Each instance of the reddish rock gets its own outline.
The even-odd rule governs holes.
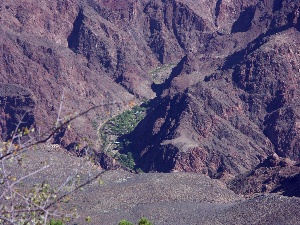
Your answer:
[[[44,132],[54,125],[60,102],[63,102],[62,114],[66,119],[96,105],[109,104],[92,111],[74,120],[70,130],[64,127],[54,139],[65,147],[88,145],[88,139],[97,149],[97,127],[109,117],[128,107],[128,103],[137,97],[152,98],[157,94],[152,108],[130,137],[138,160],[137,165],[147,171],[157,171],[168,172],[174,170],[200,172],[216,177],[241,174],[253,168],[269,155],[273,153],[299,161],[299,75],[299,53],[296,47],[300,44],[299,29],[299,5],[297,1],[220,0],[195,2],[191,0],[144,1],[108,1],[104,0],[90,1],[65,0],[53,1],[18,1],[8,0],[0,4],[0,66],[0,83],[11,84],[30,91],[35,97],[33,113],[36,127]],[[177,63],[169,77],[163,84],[154,85],[149,71],[161,64]],[[10,116],[2,110],[2,127],[7,126]]]
[[[289,196],[295,196],[300,197],[300,191],[299,187],[300,181],[300,169],[299,164],[293,161],[288,158],[284,158],[280,157],[276,154],[273,154],[266,159],[261,163],[254,169],[249,172],[237,177],[231,181],[228,185],[234,192],[240,194],[249,195],[257,193],[278,193]]]
[[[225,7],[225,1],[217,1],[218,17],[222,15],[233,23],[226,22],[227,31],[219,35],[212,35],[210,40],[206,45],[205,49],[199,48],[197,53],[186,55],[173,70],[170,78],[165,81],[165,89],[157,100],[156,107],[137,128],[132,136],[137,152],[141,152],[140,157],[140,166],[147,171],[151,170],[166,171],[174,170],[202,172],[214,177],[219,177],[225,174],[241,174],[254,167],[270,154],[275,152],[280,156],[287,156],[294,160],[299,160],[298,127],[298,85],[299,81],[298,76],[299,71],[297,46],[300,42],[298,28],[297,3],[284,1],[279,5],[274,1],[232,1],[232,7]],[[156,128],[154,133],[148,130],[148,126]],[[239,8],[235,15],[229,16],[235,9]],[[201,159],[199,152],[203,152],[206,157]],[[245,19],[249,25],[242,24]]]

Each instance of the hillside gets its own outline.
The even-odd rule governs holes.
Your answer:
[[[192,173],[155,173],[135,174],[126,172],[121,170],[105,171],[93,165],[87,160],[69,155],[62,149],[53,149],[45,147],[37,150],[26,152],[21,166],[15,166],[15,172],[18,177],[40,168],[40,165],[48,165],[48,169],[28,178],[23,181],[22,188],[29,188],[47,178],[47,182],[54,188],[61,187],[69,177],[73,177],[78,188],[68,196],[62,199],[59,205],[66,214],[75,211],[77,218],[73,217],[67,224],[100,224],[110,225],[117,224],[122,219],[137,222],[140,217],[146,217],[155,224],[284,224],[292,225],[299,224],[299,209],[300,199],[295,197],[288,197],[275,194],[267,194],[246,198],[227,189],[225,184],[220,181],[211,179],[205,175]],[[62,193],[67,192],[72,186],[69,181]],[[85,220],[90,216],[90,223]]]
[[[115,214],[121,213],[114,223],[122,217],[135,220],[145,213],[157,224],[173,224],[178,220],[182,224],[206,223],[211,224],[232,224],[236,216],[239,225],[248,223],[240,214],[250,215],[259,201],[263,205],[253,224],[279,224],[284,220],[283,213],[295,213],[286,224],[296,224],[299,206],[300,120],[300,57],[300,2],[285,0],[209,0],[198,1],[188,0],[54,0],[5,0],[0,2],[0,144],[5,146],[13,136],[17,124],[17,132],[23,132],[19,142],[15,137],[15,148],[29,151],[19,143],[34,140],[41,142],[29,158],[39,157],[45,147],[54,144],[67,152],[61,155],[62,161],[82,160],[75,157],[71,159],[68,154],[89,158],[103,170],[117,169],[117,172],[107,172],[108,183],[115,179],[110,177],[133,176],[120,187],[108,184],[106,194],[96,199],[93,193],[106,191],[91,186],[91,195],[78,196],[78,204],[84,198],[94,201],[106,201],[119,188],[124,188],[126,194],[134,185],[141,186],[140,196],[136,202],[130,197],[127,203],[112,213],[100,213],[94,218],[107,218],[108,223]],[[187,184],[189,192],[177,205],[176,200],[159,202],[165,196],[159,196],[152,201],[142,198],[144,189],[151,196],[151,189],[173,194],[174,179]],[[215,194],[219,192],[225,196],[233,196],[231,200],[218,202]],[[214,186],[216,190],[202,190],[201,182]],[[202,200],[201,192],[211,191],[211,199]],[[186,214],[181,221],[177,213],[172,214],[170,204],[174,205],[174,211]],[[163,206],[164,216],[154,210],[157,205]],[[201,216],[193,217],[188,209],[195,209]],[[191,201],[191,196],[197,192],[197,187],[200,195]],[[122,196],[114,201],[117,206],[123,201]],[[155,181],[166,180],[162,185],[155,186]],[[274,211],[268,209],[269,204],[276,204]],[[2,147],[0,158],[6,153],[6,149]],[[201,179],[196,184],[189,180]],[[134,171],[149,173],[138,175]],[[85,168],[94,166],[85,163]],[[101,210],[109,206],[104,203]],[[86,208],[80,208],[87,215]]]

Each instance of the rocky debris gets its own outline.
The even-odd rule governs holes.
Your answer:
[[[274,153],[266,159],[255,168],[249,172],[245,174],[239,176],[229,182],[228,187],[236,193],[241,194],[247,195],[251,195],[257,193],[279,193],[286,196],[295,196],[300,197],[299,192],[300,194],[299,186],[300,182],[299,178],[300,172],[300,166],[296,162],[291,160],[288,158],[283,158]]]
[[[54,149],[46,146],[39,146],[35,149],[24,153],[21,163],[16,165],[9,163],[7,169],[14,165],[12,176],[20,177],[38,169],[42,166],[50,166],[45,170],[24,179],[21,188],[25,189],[44,182],[46,178],[51,187],[60,187],[68,179],[75,178],[75,185],[85,184],[60,203],[61,209],[67,213],[75,208],[79,215],[78,219],[73,217],[67,224],[85,224],[88,216],[93,224],[116,224],[122,219],[126,219],[135,222],[142,217],[146,217],[155,224],[284,224],[299,224],[299,208],[300,202],[299,198],[282,196],[274,194],[266,194],[247,199],[235,194],[226,188],[225,184],[218,180],[214,180],[202,174],[173,172],[166,174],[158,173],[134,174],[119,170],[105,172],[84,158],[75,157],[59,148]]]
[[[119,193],[112,203],[112,209],[105,209],[101,210],[96,202],[101,202],[102,198],[96,200],[87,199],[86,204],[95,204],[97,211],[89,211],[84,215],[91,215],[92,221],[101,221],[102,224],[117,224],[121,219],[125,219],[136,222],[142,217],[146,217],[155,224],[242,224],[288,224],[290,225],[299,224],[299,198],[291,198],[275,195],[268,195],[262,196],[248,200],[234,202],[227,204],[223,204],[209,203],[206,199],[202,201],[197,199],[193,200],[182,200],[189,197],[187,192],[183,195],[179,192],[173,195],[182,195],[181,199],[177,200],[163,199],[158,204],[154,201],[149,202],[141,198],[139,202],[131,201],[126,201],[131,195],[134,200],[136,196],[144,196],[152,193],[151,189],[141,189],[132,195],[130,190],[127,195],[127,188],[122,189],[123,193]],[[169,184],[170,180],[165,178],[166,189],[170,188]],[[126,202],[130,207],[121,207]],[[99,194],[101,197],[101,188],[99,188]],[[211,192],[205,192],[208,197]],[[79,199],[85,199],[84,194]],[[79,223],[85,223],[82,218]],[[115,188],[112,188],[112,195]]]

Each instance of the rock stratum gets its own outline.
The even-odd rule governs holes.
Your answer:
[[[86,145],[85,139],[90,139],[97,147],[97,132],[93,124],[100,125],[100,121],[126,108],[130,101],[141,98],[154,98],[155,106],[131,136],[142,169],[146,171],[160,171],[167,172],[173,170],[199,172],[214,176],[220,176],[225,174],[236,175],[251,169],[272,153],[299,161],[298,114],[299,51],[297,47],[299,43],[299,6],[298,2],[280,1],[205,1],[198,3],[191,1],[62,1],[23,1],[19,2],[6,0],[1,3],[1,83],[30,91],[35,98],[33,113],[35,126],[45,131],[55,122],[60,103],[63,103],[62,115],[70,115],[83,111],[96,105],[105,105],[79,118],[73,123],[74,129],[62,132],[63,139],[55,139],[66,148],[79,144]],[[149,72],[158,66],[172,64],[176,65],[162,84],[155,84]],[[5,115],[1,121],[4,139],[10,136]]]
[[[236,193],[245,195],[257,193],[279,193],[288,196],[299,196],[299,178],[300,144],[299,86],[300,82],[300,5],[299,1],[279,0],[205,0],[201,1],[183,0],[81,0],[38,0],[5,0],[0,3],[0,136],[3,142],[9,140],[16,124],[22,119],[22,127],[32,127],[47,135],[57,120],[58,111],[63,120],[93,108],[74,120],[69,130],[63,126],[51,141],[69,150],[91,147],[99,154],[99,162],[103,168],[119,168],[114,159],[102,152],[98,131],[100,126],[113,116],[147,99],[151,99],[151,106],[146,116],[127,137],[137,166],[146,172],[190,172],[203,174],[223,181]],[[243,214],[245,210],[257,202],[275,204],[283,199],[297,203],[298,199],[268,195],[215,208],[211,215],[227,215],[232,212]],[[207,221],[216,224],[232,224],[233,217],[212,216]],[[271,216],[266,214],[253,224],[281,224],[271,220]],[[171,224],[178,219],[175,215],[172,220],[160,221],[153,216],[153,220],[160,224]],[[143,212],[148,209],[138,206],[134,211]],[[182,224],[195,224],[192,220],[182,220]],[[283,215],[276,209],[271,215]],[[240,216],[239,224],[248,224]],[[199,215],[205,212],[200,208]],[[292,220],[288,224],[297,224]],[[193,207],[187,203],[186,208]],[[152,175],[156,177],[167,175]]]

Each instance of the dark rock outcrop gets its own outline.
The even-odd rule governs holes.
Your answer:
[[[28,90],[16,85],[0,84],[0,113],[1,117],[0,122],[0,132],[2,141],[9,141],[12,137],[25,129],[25,128],[30,129],[35,123],[33,111],[35,106],[35,98],[32,93]]]
[[[280,158],[277,154],[273,154],[266,159],[261,163],[254,169],[247,173],[239,176],[229,183],[228,186],[231,189],[236,193],[240,194],[249,195],[257,193],[279,193],[283,195],[300,197],[300,165],[293,161],[288,158]]]
[[[189,88],[183,93],[174,95],[172,98],[166,97],[161,101],[158,104],[138,126],[132,136],[142,141],[136,142],[135,149],[141,149],[140,158],[140,165],[145,171],[156,170],[167,172],[172,170],[198,172],[204,173],[214,177],[222,176],[226,174],[238,174],[246,171],[258,164],[260,160],[272,152],[272,144],[261,132],[257,125],[248,119],[243,109],[243,105],[237,96],[233,97],[234,90],[227,87],[225,92],[226,82],[221,81],[215,86],[206,87],[206,84],[199,83]],[[143,140],[144,135],[149,138]],[[150,126],[153,129],[146,129]]]

